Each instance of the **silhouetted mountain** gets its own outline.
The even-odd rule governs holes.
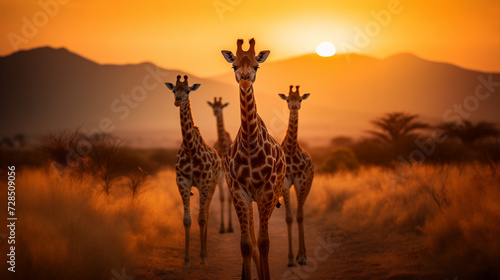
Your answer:
[[[164,132],[165,141],[179,140],[171,135],[180,133],[178,110],[174,105],[174,94],[165,87],[164,82],[175,82],[177,75],[189,75],[189,83],[202,83],[201,87],[191,94],[191,99],[195,121],[199,125],[215,130],[215,123],[206,101],[213,99],[214,94],[228,100],[226,95],[232,88],[224,84],[200,78],[180,70],[168,70],[160,68],[151,63],[146,63],[123,65],[100,65],[66,50],[45,47],[19,52],[0,58],[0,70],[2,74],[0,78],[1,93],[0,98],[0,116],[2,120],[1,136],[11,136],[17,133],[36,134],[66,128],[74,129],[80,126],[88,131],[100,129],[100,122],[111,122],[115,127],[114,132],[130,135],[140,132],[142,136],[148,137],[159,131]],[[238,114],[237,107],[228,107],[228,112]]]
[[[131,139],[142,137],[142,145],[169,145],[180,142],[178,108],[173,105],[174,95],[162,84],[167,81],[174,82],[178,74],[189,74],[189,83],[202,83],[201,88],[190,94],[194,118],[209,144],[216,139],[215,119],[206,101],[218,95],[231,104],[224,112],[227,130],[234,136],[239,126],[238,89],[233,72],[211,78],[200,78],[180,70],[158,68],[152,63],[121,65],[101,65],[63,49],[43,48],[22,51],[0,58],[0,117],[3,121],[0,136],[11,136],[17,133],[36,134],[64,128],[74,128],[81,126],[88,131],[114,126],[113,132]],[[481,83],[481,79],[500,82],[500,74],[489,74],[464,69],[448,64],[427,61],[410,54],[398,54],[382,60],[356,54],[338,55],[328,58],[310,54],[272,63],[264,62],[258,72],[255,88],[258,111],[272,134],[280,141],[285,133],[288,117],[288,110],[285,102],[276,95],[280,92],[287,93],[289,84],[300,85],[301,93],[311,92],[311,97],[304,101],[300,113],[299,139],[315,144],[326,143],[336,135],[361,135],[369,125],[369,121],[387,112],[401,111],[422,115],[422,120],[434,123],[443,122],[443,117],[449,109],[448,118],[457,118],[460,114],[453,112],[455,104],[468,102],[462,110],[472,120],[483,120],[500,123],[500,105],[499,86],[493,86],[496,91],[483,101],[474,97],[477,88]],[[483,86],[479,93],[488,93]]]
[[[278,131],[286,129],[287,113],[285,102],[276,96],[280,92],[288,93],[288,85],[300,85],[301,94],[308,92],[312,95],[303,102],[299,120],[300,124],[299,139],[329,139],[336,135],[360,135],[369,125],[369,121],[387,112],[402,111],[420,115],[422,120],[432,123],[444,122],[445,118],[456,120],[460,115],[455,112],[455,104],[462,104],[466,116],[473,120],[485,120],[500,123],[500,86],[485,100],[476,100],[474,96],[477,87],[481,85],[481,79],[489,80],[491,74],[468,70],[450,64],[427,61],[410,54],[398,54],[382,60],[355,54],[336,55],[326,58],[314,54],[310,54],[277,62],[261,65],[255,85],[260,114],[269,121],[285,114],[284,125],[275,125]],[[218,81],[234,80],[232,73],[216,77]],[[496,73],[491,75],[492,80],[500,84],[500,74]],[[487,90],[483,87],[480,92],[486,94]],[[463,105],[464,101],[470,104]]]

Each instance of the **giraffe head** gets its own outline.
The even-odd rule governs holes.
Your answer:
[[[241,88],[246,91],[254,83],[256,76],[256,72],[259,67],[259,63],[263,63],[267,58],[270,52],[269,50],[261,51],[256,57],[254,48],[255,46],[255,41],[252,37],[249,42],[250,46],[247,51],[243,51],[242,47],[243,43],[242,39],[237,40],[237,47],[236,56],[230,51],[225,50],[221,51],[223,55],[227,62],[232,63],[235,74],[236,80]]]
[[[184,81],[181,82],[181,75],[177,75],[177,80],[175,86],[171,83],[165,83],[166,87],[172,90],[175,96],[175,106],[178,107],[182,105],[184,103],[188,101],[189,97],[189,92],[197,90],[200,86],[200,84],[193,84],[190,88],[188,85],[188,77],[186,74],[184,77]]]
[[[305,93],[304,95],[300,96],[299,89],[299,85],[296,86],[296,90],[294,92],[293,89],[293,85],[290,85],[289,95],[287,96],[281,93],[279,95],[282,99],[287,101],[289,109],[291,112],[296,113],[301,107],[301,101],[308,98],[310,94],[311,93]]]
[[[221,96],[218,100],[216,99],[218,98],[214,97],[214,102],[207,101],[208,105],[213,108],[214,116],[216,116],[222,112],[222,109],[229,105],[229,103],[222,104],[222,98]]]

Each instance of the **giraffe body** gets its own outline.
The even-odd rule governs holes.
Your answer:
[[[289,97],[282,94],[278,94],[281,98],[287,101],[290,112],[287,133],[281,144],[286,156],[286,178],[283,193],[286,209],[286,220],[288,232],[289,250],[288,258],[289,260],[288,267],[295,266],[292,244],[292,229],[293,217],[290,198],[290,189],[292,185],[295,187],[297,202],[297,212],[296,217],[299,230],[299,251],[296,260],[301,265],[306,265],[307,262],[304,235],[303,216],[303,208],[314,178],[314,166],[310,155],[301,147],[297,141],[298,125],[298,113],[302,100],[308,98],[309,92],[300,97],[298,86],[296,86],[296,92],[293,91],[293,86],[290,86]]]
[[[228,149],[232,142],[230,135],[224,128],[224,123],[223,118],[222,109],[226,107],[229,103],[222,104],[222,97],[218,100],[214,96],[214,102],[206,102],[211,106],[216,117],[218,138],[217,142],[213,146],[220,156],[222,163],[226,157]],[[222,169],[218,180],[219,192],[221,208],[221,224],[219,233],[225,233],[226,231],[224,227],[224,208],[225,194],[227,187],[224,176],[224,170]],[[227,201],[228,225],[227,232],[232,233],[233,231],[231,214],[233,206],[232,200],[232,196],[230,192]]]
[[[185,250],[184,267],[190,266],[189,249],[189,242],[191,221],[190,206],[191,187],[198,187],[200,199],[199,207],[198,222],[200,229],[201,248],[200,255],[202,264],[206,264],[207,252],[206,246],[207,238],[207,227],[209,215],[209,208],[212,197],[215,190],[221,167],[219,157],[214,149],[205,143],[198,128],[194,124],[191,112],[189,97],[189,93],[197,89],[201,85],[197,84],[189,87],[187,81],[187,76],[184,76],[184,82],[180,81],[181,76],[179,75],[175,86],[169,82],[165,85],[175,93],[175,105],[180,108],[180,116],[183,139],[181,146],[177,154],[176,169],[176,180],[179,192],[182,198],[184,209],[184,215],[183,222],[185,229]]]
[[[256,57],[254,47],[255,43],[254,39],[250,39],[250,47],[248,51],[242,51],[243,39],[237,41],[238,48],[235,56],[231,51],[221,51],[227,61],[233,65],[236,80],[239,86],[239,91],[241,114],[241,125],[234,141],[231,145],[224,163],[225,177],[229,188],[233,196],[233,201],[240,225],[241,233],[240,248],[243,259],[242,279],[252,280],[251,275],[251,263],[252,257],[256,265],[259,279],[270,279],[269,264],[269,256],[270,244],[268,223],[282,193],[286,170],[285,155],[279,144],[270,136],[264,123],[257,113],[253,89],[253,85],[258,65],[266,60],[270,51],[261,51]],[[255,234],[253,208],[253,201],[256,201],[259,220],[259,230],[256,238]]]

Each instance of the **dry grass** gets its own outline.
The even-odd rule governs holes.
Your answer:
[[[180,199],[175,184],[175,172],[168,170],[159,172],[148,186],[148,190],[132,199],[130,189],[125,186],[125,182],[108,196],[95,187],[96,181],[88,176],[77,180],[68,176],[61,178],[51,171],[43,168],[36,169],[24,169],[17,174],[17,217],[18,215],[16,242],[17,253],[16,272],[17,279],[113,279],[112,269],[120,273],[124,266],[128,275],[134,275],[133,269],[137,266],[137,261],[155,247],[155,242],[180,242],[183,238],[182,233],[181,212],[179,208]]]
[[[452,189],[448,192],[449,205],[436,215],[434,219],[428,220],[422,231],[426,238],[426,245],[432,263],[450,273],[454,271],[456,275],[461,275],[461,279],[500,279],[500,176],[491,174],[490,170],[486,168],[481,169],[477,167],[468,167],[463,170],[456,168],[452,170],[455,182]],[[465,172],[460,175],[460,171]]]
[[[152,251],[158,248],[175,248],[181,251],[184,230],[182,224],[182,205],[175,182],[175,171],[164,170],[152,176],[140,193],[133,198],[127,179],[119,180],[108,196],[97,185],[101,183],[99,178],[86,176],[76,179],[67,174],[61,178],[48,168],[24,169],[17,172],[17,214],[19,218],[16,231],[17,279],[110,279],[114,277],[112,270],[120,271],[125,266],[127,274],[134,275],[134,271]],[[306,205],[306,214],[313,220],[312,216],[322,218],[332,216],[331,222],[340,222],[376,236],[414,236],[418,236],[422,252],[430,270],[433,266],[449,279],[498,279],[500,275],[499,261],[500,251],[500,170],[493,171],[488,165],[413,166],[411,175],[401,182],[392,185],[385,174],[390,170],[381,168],[361,168],[358,172],[329,175],[317,174]],[[380,258],[390,261],[398,252],[389,250]],[[2,252],[6,251],[6,242],[1,242],[0,247]],[[3,270],[0,274],[1,279],[5,279]]]
[[[421,235],[425,248],[425,257],[429,264],[429,268],[433,266],[450,277],[457,276],[461,279],[498,279],[500,275],[500,189],[500,168],[493,169],[486,165],[472,164],[459,166],[412,166],[411,175],[401,182],[392,185],[386,175],[391,170],[380,168],[361,169],[358,173],[345,173],[334,175],[317,175],[307,205],[309,214],[324,217],[336,212],[341,214],[343,223],[353,225],[364,230],[406,233],[411,232]]]

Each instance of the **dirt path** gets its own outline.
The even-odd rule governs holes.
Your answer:
[[[416,234],[403,234],[357,230],[341,223],[340,213],[334,213],[324,222],[305,216],[305,230],[308,265],[291,268],[287,267],[288,249],[284,207],[275,210],[270,222],[271,251],[270,256],[271,279],[278,279],[446,279],[440,275],[426,273],[421,257],[423,253],[421,237]],[[212,203],[208,237],[208,265],[199,264],[200,241],[197,223],[193,222],[191,229],[191,266],[187,269],[182,267],[183,261],[183,240],[165,240],[163,244],[159,244],[138,266],[135,272],[135,279],[241,279],[242,260],[239,247],[240,235],[238,221],[233,211],[234,233],[219,234],[219,202],[217,192]],[[293,224],[294,253],[297,254],[298,246],[298,234],[296,222]],[[253,267],[252,278],[257,279],[255,267]],[[196,221],[195,215],[192,221]]]

